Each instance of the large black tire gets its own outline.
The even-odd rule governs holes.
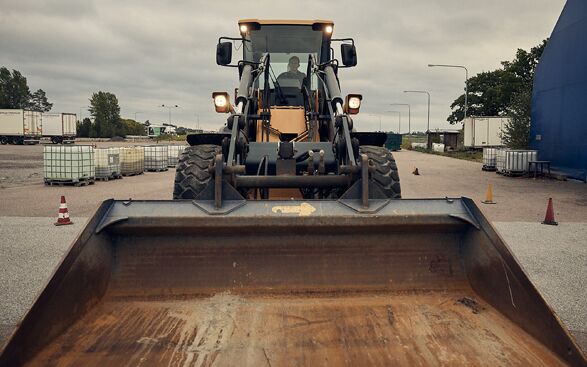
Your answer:
[[[216,145],[196,145],[187,147],[180,157],[176,170],[175,184],[174,185],[173,199],[195,199],[204,189],[210,181],[212,177],[209,171],[209,167],[217,154],[221,153],[221,147]]]
[[[370,146],[364,145],[366,146],[360,146],[360,154],[366,154],[375,167],[375,171],[371,175],[371,180],[376,183],[384,194],[389,198],[397,199],[401,198],[401,192],[400,181],[397,166],[392,154],[389,150],[384,147]]]

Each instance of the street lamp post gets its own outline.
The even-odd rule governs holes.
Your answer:
[[[390,106],[407,106],[408,108],[408,135],[412,134],[411,133],[411,108],[410,104],[396,103],[391,103]]]
[[[398,113],[398,134],[401,134],[401,111],[386,111],[384,112],[391,113]]]
[[[468,106],[468,70],[465,66],[459,65],[434,64],[429,64],[428,67],[437,67],[456,68],[460,68],[465,70],[465,95],[464,112],[464,116],[463,121],[467,118]]]
[[[427,131],[426,133],[428,137],[428,135],[430,131],[430,94],[428,91],[416,90],[407,90],[403,92],[406,93],[416,93],[427,94],[428,100],[428,108],[427,127]],[[430,149],[430,141],[428,138],[427,148]]]
[[[167,108],[169,112],[169,125],[171,125],[171,109],[174,108],[179,108],[179,106],[177,105],[167,105],[163,104],[159,107]]]

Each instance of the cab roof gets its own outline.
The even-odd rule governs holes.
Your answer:
[[[238,21],[239,27],[241,24],[252,23],[256,23],[260,25],[313,25],[317,24],[326,25],[334,25],[334,22],[330,20],[271,20],[249,19],[242,19]]]

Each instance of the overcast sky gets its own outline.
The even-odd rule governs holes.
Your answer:
[[[216,130],[225,120],[225,116],[214,113],[211,97],[212,91],[234,91],[238,76],[235,69],[216,66],[215,47],[219,36],[238,36],[237,20],[243,18],[286,19],[333,19],[335,37],[353,37],[357,43],[358,67],[339,71],[343,93],[362,93],[364,98],[360,115],[354,119],[358,130],[378,130],[380,114],[385,128],[397,130],[398,116],[388,110],[402,109],[402,132],[407,131],[407,107],[388,107],[387,103],[409,103],[412,107],[412,130],[426,130],[426,95],[402,93],[405,89],[422,89],[431,92],[431,128],[451,128],[446,121],[451,103],[464,89],[464,71],[459,69],[427,68],[428,63],[462,64],[469,68],[470,75],[498,68],[501,61],[512,59],[517,48],[529,49],[549,36],[564,6],[565,0],[476,0],[300,1],[265,0],[244,2],[216,1],[188,1],[158,2],[146,0],[116,1],[63,0],[53,1],[20,0],[0,0],[0,65],[21,71],[27,78],[31,90],[43,89],[54,106],[53,112],[73,112],[87,117],[88,100],[92,93],[100,90],[115,93],[121,106],[122,116],[155,123],[168,122],[168,111],[157,105],[180,105],[172,111],[172,123],[195,127],[197,114],[202,128]]]

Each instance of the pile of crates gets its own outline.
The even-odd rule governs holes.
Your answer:
[[[120,162],[121,174],[124,176],[130,176],[143,174],[145,167],[145,159],[144,148],[139,146],[135,146],[129,147],[120,148],[120,154],[119,158]]]
[[[144,147],[144,167],[145,171],[156,172],[167,171],[168,161],[168,145],[151,145]]]
[[[529,168],[529,162],[537,160],[537,151],[533,150],[515,150],[504,148],[483,148],[483,163],[482,170],[487,171],[495,171],[500,174],[508,176],[520,176],[528,174]]]
[[[483,148],[483,163],[482,170],[485,171],[496,171],[497,169],[497,160],[498,148]]]
[[[96,179],[101,180],[107,181],[111,179],[117,179],[122,178],[121,170],[120,157],[120,148],[97,148],[94,150],[95,154],[95,163]]]
[[[78,186],[94,184],[96,175],[95,169],[94,152],[94,147],[89,145],[78,145],[74,146],[44,146],[43,156],[44,166],[44,181],[46,185],[73,185]]]
[[[187,146],[181,145],[169,145],[168,148],[168,167],[176,167],[178,163],[179,159],[179,158]]]
[[[497,173],[503,174],[507,176],[521,176],[527,174],[529,170],[529,162],[537,160],[537,150],[521,150],[501,149],[497,152],[496,165]]]

